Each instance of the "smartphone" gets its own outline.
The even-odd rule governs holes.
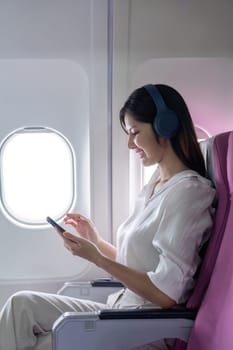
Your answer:
[[[47,221],[47,222],[53,226],[59,233],[60,234],[62,235],[66,230],[55,221],[50,217],[48,215],[46,219]]]

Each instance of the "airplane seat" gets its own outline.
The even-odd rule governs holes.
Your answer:
[[[233,338],[232,328],[233,316],[233,272],[232,268],[233,264],[233,256],[232,252],[233,240],[232,230],[233,226],[233,208],[232,204],[233,182],[233,132],[225,134],[228,142],[226,146],[221,143],[225,141],[220,138],[216,144],[216,151],[222,151],[222,158],[227,160],[225,165],[223,161],[222,167],[218,167],[219,173],[215,172],[217,181],[221,179],[224,181],[219,181],[218,188],[219,203],[218,207],[217,216],[215,222],[215,231],[219,230],[219,234],[210,241],[210,248],[213,252],[216,251],[210,265],[212,264],[209,286],[202,300],[188,345],[187,350],[217,350],[221,349],[228,350],[232,350]],[[214,246],[219,245],[218,253]],[[224,230],[221,229],[225,226]]]
[[[211,180],[216,189],[217,196],[215,205],[216,209],[214,224],[211,235],[211,238],[208,243],[206,250],[198,275],[197,283],[193,292],[187,303],[187,308],[192,309],[199,309],[209,284],[224,234],[225,236],[226,223],[230,218],[229,211],[230,207],[229,192],[228,169],[232,167],[232,163],[229,160],[229,156],[232,152],[233,148],[228,141],[233,138],[233,132],[226,132],[210,138],[208,142],[200,145],[206,162],[207,175]],[[175,350],[184,350],[187,348],[187,344],[177,339]],[[209,151],[211,147],[213,151]]]
[[[186,349],[188,343],[188,350],[207,350],[207,348],[200,348],[195,341],[199,331],[198,327],[199,313],[202,313],[203,304],[202,299],[206,300],[208,293],[208,285],[212,280],[211,274],[214,274],[217,267],[215,263],[218,257],[219,247],[225,242],[225,228],[228,222],[232,219],[233,213],[230,211],[229,186],[227,174],[232,168],[233,132],[227,132],[215,136],[202,143],[201,147],[206,161],[207,171],[207,175],[212,181],[217,191],[217,195],[215,221],[204,259],[199,272],[195,289],[187,303],[186,307],[177,307],[172,309],[122,310],[106,310],[90,313],[77,312],[64,314],[55,322],[52,333],[53,341],[53,350],[64,350],[68,348],[72,350],[76,349],[79,343],[79,349],[100,350],[111,348],[110,350],[129,349],[164,338],[178,338],[174,348],[176,350]],[[189,347],[190,340],[195,346]],[[205,318],[206,314],[204,314],[202,322],[205,322]],[[208,314],[208,321],[212,315]],[[229,141],[231,138],[231,150]],[[216,286],[217,291],[220,286]],[[108,345],[111,341],[111,347]]]

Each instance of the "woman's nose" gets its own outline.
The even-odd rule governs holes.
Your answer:
[[[128,148],[130,149],[134,149],[136,146],[133,139],[133,135],[129,135],[128,140]]]

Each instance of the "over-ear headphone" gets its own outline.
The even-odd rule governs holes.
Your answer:
[[[169,108],[166,104],[157,87],[151,84],[143,86],[152,98],[157,110],[157,112],[155,116],[153,125],[158,135],[164,138],[168,138],[169,139],[173,137],[177,134],[179,127],[179,121],[177,116],[175,112]]]

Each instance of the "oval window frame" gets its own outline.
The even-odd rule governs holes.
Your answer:
[[[49,215],[53,216],[54,219],[58,221],[62,219],[67,211],[71,211],[75,205],[76,201],[76,159],[74,150],[72,146],[67,137],[57,130],[50,127],[44,126],[29,126],[16,129],[9,133],[2,141],[0,145],[0,204],[2,211],[8,220],[21,227],[34,229],[37,228],[47,228],[48,224],[46,220],[46,216]],[[18,134],[22,134],[25,133],[52,133],[60,137],[62,141],[67,147],[70,152],[71,166],[72,172],[71,170],[72,177],[70,185],[72,189],[72,193],[69,205],[65,206],[63,211],[59,211],[61,212],[56,214],[50,212],[38,221],[28,220],[24,220],[11,209],[9,207],[6,203],[4,191],[3,168],[2,160],[4,153],[4,149],[7,145],[12,137]],[[62,161],[59,165],[62,166]]]

